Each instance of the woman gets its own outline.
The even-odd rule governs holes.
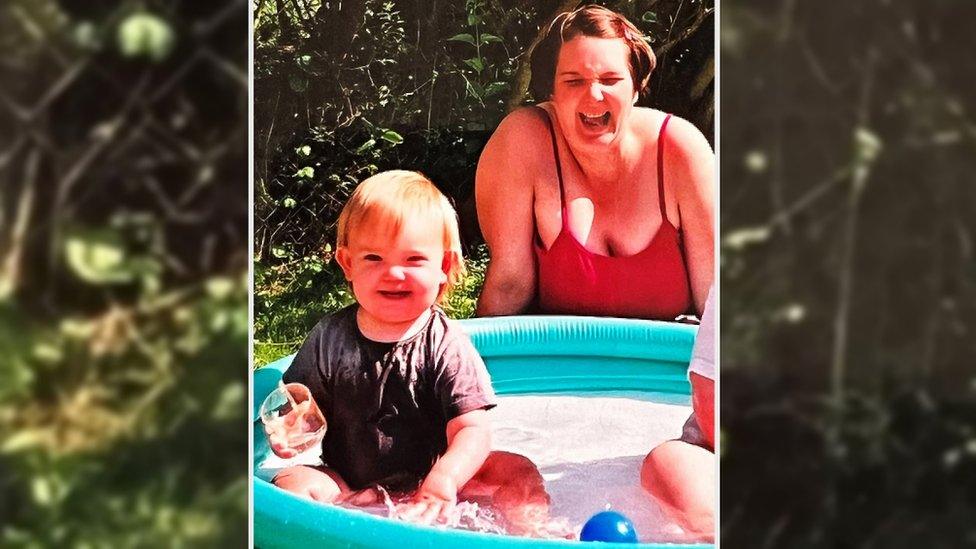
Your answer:
[[[682,313],[701,313],[713,275],[713,154],[706,140],[692,124],[659,111],[634,105],[646,87],[656,59],[636,28],[622,16],[604,8],[589,6],[558,16],[532,54],[532,94],[543,103],[514,111],[502,121],[480,157],[476,179],[476,197],[480,223],[491,253],[484,289],[478,302],[479,316],[514,314],[532,308],[542,312],[671,320]]]
[[[532,54],[532,92],[540,105],[516,110],[502,121],[480,157],[476,179],[476,197],[480,223],[492,256],[477,309],[480,316],[514,314],[531,308],[542,312],[670,320],[686,312],[701,314],[714,277],[713,154],[706,140],[692,124],[659,111],[634,106],[646,87],[656,59],[636,28],[622,16],[604,8],[589,6],[558,16]],[[646,487],[693,537],[710,540],[714,526],[714,454],[693,416],[680,439],[663,444],[650,454],[641,473]]]

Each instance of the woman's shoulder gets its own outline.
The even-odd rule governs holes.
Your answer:
[[[698,128],[691,122],[680,117],[652,109],[641,109],[641,116],[645,117],[641,123],[647,132],[653,132],[654,137],[647,143],[654,143],[653,148],[656,154],[658,140],[663,122],[670,116],[664,135],[664,155],[665,183],[671,185],[680,202],[699,199],[701,193],[709,193],[710,183],[714,169],[714,154],[708,141]]]
[[[664,121],[669,117],[665,135],[665,141],[668,146],[683,149],[690,147],[694,150],[700,150],[704,148],[711,152],[707,139],[693,123],[678,116],[660,110],[644,107],[636,107],[633,112],[637,120],[637,127],[643,136],[651,142],[657,142]]]
[[[538,106],[525,106],[517,109],[506,115],[499,124],[492,136],[493,140],[503,139],[507,141],[529,144],[537,143],[540,137],[549,135],[549,124],[547,111]]]
[[[504,166],[524,171],[539,162],[543,152],[551,151],[551,140],[546,111],[538,107],[533,106],[518,108],[505,116],[491,136],[483,152],[479,163],[481,167],[489,167],[496,169]]]

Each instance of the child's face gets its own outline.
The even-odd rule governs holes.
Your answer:
[[[393,324],[413,322],[435,303],[442,285],[447,282],[446,268],[448,264],[443,243],[443,229],[438,222],[405,223],[397,233],[364,223],[362,228],[350,232],[347,245],[338,248],[336,257],[345,274],[361,307],[378,321]]]

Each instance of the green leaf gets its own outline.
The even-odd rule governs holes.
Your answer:
[[[302,146],[297,148],[296,151],[297,154],[304,157],[308,157],[310,155],[311,151],[311,147],[308,145],[304,145]]]
[[[451,41],[458,41],[468,43],[475,47],[476,43],[475,38],[471,34],[465,33],[461,33],[463,34],[458,34],[446,40]]]
[[[485,97],[485,89],[479,83],[475,82],[470,82],[469,89],[475,97],[476,97],[480,100]]]
[[[43,477],[36,477],[32,479],[31,486],[31,490],[34,502],[42,506],[46,506],[50,504],[54,498],[51,484],[47,478]]]
[[[506,82],[499,82],[501,81],[489,83],[485,88],[485,97],[489,97],[497,94],[507,90],[509,86]]]
[[[467,21],[469,26],[479,25],[482,21],[482,18],[478,15],[471,12],[468,16]]]
[[[246,403],[246,389],[243,384],[239,382],[235,382],[230,384],[223,388],[216,400],[212,413],[213,418],[219,420],[229,420],[237,418],[242,415],[244,407]]]
[[[467,65],[472,68],[478,73],[480,74],[484,68],[484,64],[480,58],[472,58],[466,59],[463,62]]]
[[[46,433],[38,429],[21,429],[5,439],[3,443],[0,447],[0,452],[7,454],[14,453],[33,448],[43,446],[47,439]]]
[[[297,202],[294,198],[290,197],[286,197],[282,202],[282,206],[286,208],[294,208],[297,204]]]
[[[49,364],[60,362],[64,357],[64,350],[60,345],[56,345],[46,341],[40,341],[35,344],[32,350],[34,358]]]
[[[400,134],[392,130],[388,130],[380,136],[382,139],[391,143],[395,145],[402,143],[404,139]]]
[[[80,231],[68,235],[65,241],[65,252],[67,263],[72,272],[84,281],[97,285],[127,283],[133,281],[133,273],[126,263],[125,249],[122,237],[116,232],[108,230]]]
[[[480,34],[480,42],[483,44],[494,42],[500,43],[504,41],[498,36],[486,33]]]
[[[314,168],[310,166],[305,166],[297,171],[294,175],[301,178],[312,179],[314,176]]]
[[[214,277],[206,281],[205,286],[207,294],[216,299],[221,300],[228,298],[234,290],[234,282],[230,279],[226,277],[219,277]]]
[[[162,61],[168,57],[175,45],[175,35],[169,23],[160,17],[149,13],[139,12],[128,16],[119,24],[116,37],[118,48],[124,57],[144,57],[156,62]]]
[[[657,23],[657,17],[655,13],[651,11],[647,11],[641,16],[642,21],[649,23]]]
[[[304,78],[297,75],[289,75],[289,85],[292,90],[298,93],[302,93],[307,90],[308,83],[307,79]]]
[[[374,148],[376,144],[376,140],[371,138],[365,142],[358,148],[356,149],[355,154],[362,154]]]

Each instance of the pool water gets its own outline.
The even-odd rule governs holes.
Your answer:
[[[678,437],[684,422],[690,413],[687,397],[655,393],[613,392],[580,395],[522,395],[500,396],[498,407],[491,411],[493,426],[493,449],[510,451],[527,456],[539,467],[552,501],[551,510],[552,517],[565,518],[576,533],[590,516],[609,507],[631,519],[643,542],[679,542],[683,531],[667,519],[663,512],[640,486],[639,473],[642,460],[652,448],[664,441]]]
[[[552,502],[548,537],[577,539],[581,527],[591,515],[611,508],[629,517],[643,542],[680,542],[683,537],[681,528],[670,521],[659,507],[640,486],[639,473],[642,460],[653,447],[680,434],[681,427],[690,412],[686,397],[657,393],[605,392],[579,395],[519,395],[499,396],[498,406],[490,412],[493,429],[493,449],[518,453],[531,459],[540,469]],[[490,533],[504,533],[504,526],[493,509],[482,502],[460,502],[446,526]],[[393,497],[382,504],[358,509],[379,516],[396,517],[395,505],[403,501]],[[308,454],[309,462],[315,462],[317,457]]]

